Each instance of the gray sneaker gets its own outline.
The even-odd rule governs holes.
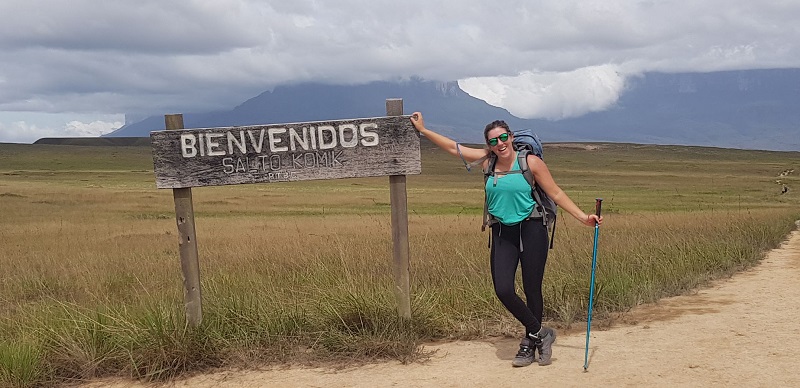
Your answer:
[[[512,364],[515,367],[522,367],[531,365],[535,360],[535,344],[531,340],[527,338],[523,338],[520,344],[520,348],[513,361]]]
[[[538,335],[540,339],[534,344],[539,353],[539,359],[538,361],[540,366],[544,366],[549,365],[553,362],[551,361],[552,351],[552,346],[555,341],[556,337],[556,332],[554,329],[546,327],[542,327]]]

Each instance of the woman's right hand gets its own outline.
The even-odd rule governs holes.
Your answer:
[[[424,120],[422,115],[421,112],[415,112],[411,115],[410,119],[415,128],[418,132],[422,132],[420,131],[425,128],[424,125]]]
[[[410,116],[410,120],[417,131],[424,136],[435,145],[452,155],[460,157],[466,163],[470,163],[485,157],[488,152],[486,149],[480,149],[463,146],[459,146],[455,141],[447,137],[437,133],[425,127],[423,116],[421,112],[415,112]]]

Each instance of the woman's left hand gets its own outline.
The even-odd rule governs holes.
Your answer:
[[[594,214],[589,214],[583,222],[584,225],[589,226],[595,226],[595,224],[601,225],[603,221],[603,217],[602,216],[598,216]]]

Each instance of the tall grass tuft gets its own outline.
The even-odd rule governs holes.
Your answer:
[[[798,216],[779,211],[767,211],[756,214],[742,214],[734,212],[663,214],[655,216],[615,216],[612,225],[601,227],[594,312],[601,318],[605,314],[627,310],[637,305],[656,301],[662,297],[683,294],[714,279],[725,277],[754,265],[761,259],[764,252],[775,247],[794,227],[794,220]],[[587,241],[579,247],[568,247],[563,251],[554,251],[551,260],[555,261],[550,268],[545,282],[547,303],[547,316],[556,321],[566,324],[585,319],[591,267],[591,243]],[[571,256],[572,260],[563,260],[564,255]],[[680,225],[680,227],[667,227],[663,225]]]
[[[41,348],[32,342],[26,342],[16,341],[14,342],[4,343],[0,348],[0,386],[19,387],[35,386],[40,385],[47,381],[53,375],[52,371],[48,370],[45,365],[45,359],[41,353]]]

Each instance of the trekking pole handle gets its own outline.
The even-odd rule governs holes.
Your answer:
[[[601,208],[603,199],[601,198],[596,198],[596,215],[599,217],[601,214]]]

